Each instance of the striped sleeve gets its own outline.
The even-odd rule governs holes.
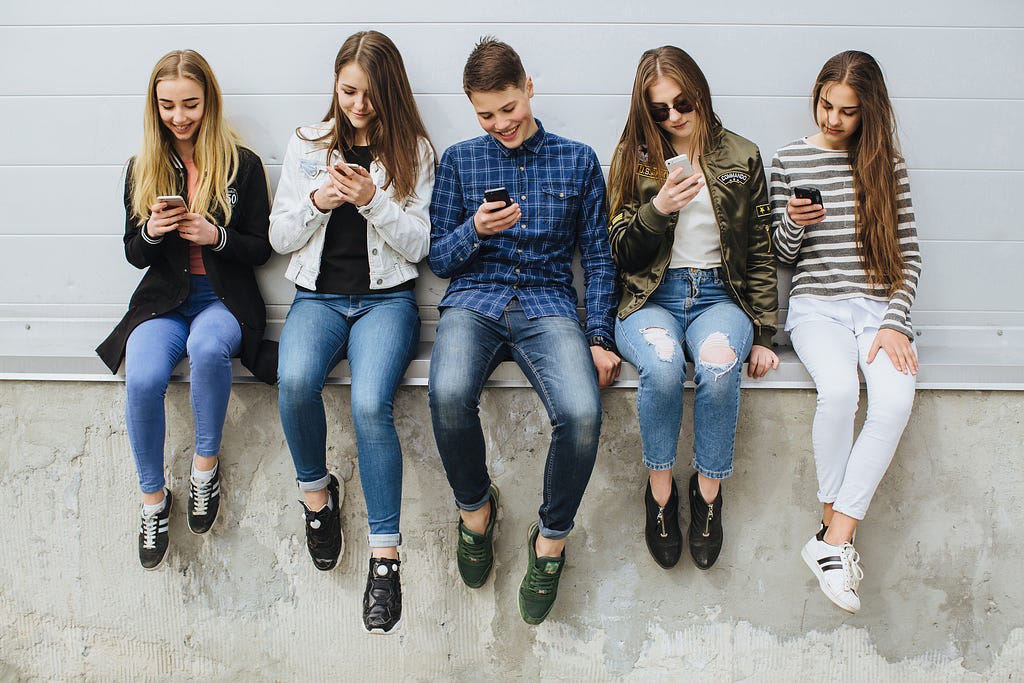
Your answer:
[[[896,329],[913,339],[910,311],[913,305],[922,268],[922,264],[911,197],[908,172],[904,161],[899,161],[895,169],[898,185],[897,205],[898,209],[898,234],[899,244],[904,263],[903,267],[904,281],[902,286],[889,301],[887,309],[883,319],[882,328]]]
[[[770,179],[770,199],[773,217],[772,245],[778,261],[784,264],[791,265],[796,261],[804,235],[804,228],[790,220],[787,211],[788,202],[792,192],[788,174],[781,157],[784,150],[780,150],[772,159]]]

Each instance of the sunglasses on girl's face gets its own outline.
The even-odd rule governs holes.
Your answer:
[[[660,123],[668,120],[670,113],[670,107],[661,106],[663,107],[649,107],[649,111],[654,121]],[[694,107],[685,100],[679,100],[672,105],[671,109],[675,109],[679,114],[687,114],[694,111]]]

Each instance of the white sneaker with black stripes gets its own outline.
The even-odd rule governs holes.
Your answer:
[[[863,572],[859,564],[859,555],[851,543],[845,543],[840,546],[836,546],[826,543],[824,537],[825,526],[804,545],[801,554],[805,562],[817,578],[822,591],[837,606],[850,613],[857,613],[861,606],[861,602],[857,590],[863,577]]]

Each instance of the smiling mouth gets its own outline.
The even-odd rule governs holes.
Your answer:
[[[514,138],[520,127],[521,126],[517,125],[512,129],[506,132],[498,131],[494,131],[500,138],[507,139]]]

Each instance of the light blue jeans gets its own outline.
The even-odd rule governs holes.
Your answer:
[[[683,268],[668,270],[659,286],[642,307],[625,319],[616,321],[616,342],[622,357],[632,363],[639,371],[638,408],[644,466],[651,470],[666,470],[674,467],[681,423],[687,360],[699,359],[702,347],[726,344],[735,354],[735,360],[722,365],[701,360],[695,364],[694,431],[694,469],[713,480],[731,476],[739,404],[742,364],[751,350],[753,331],[751,320],[729,297],[719,268],[704,270]]]
[[[591,352],[577,320],[553,316],[528,319],[517,299],[513,299],[497,321],[463,308],[444,308],[440,318],[430,366],[429,397],[435,440],[459,509],[476,510],[488,502],[490,481],[486,463],[486,448],[479,415],[479,403],[484,383],[499,363],[513,358],[534,387],[545,406],[553,431],[544,467],[542,503],[539,509],[539,531],[545,538],[558,539],[568,536],[595,463],[601,423],[601,404]]]
[[[127,399],[126,404],[126,423],[142,493],[155,493],[164,487],[164,444],[166,428],[164,402],[167,386],[173,369],[187,354],[190,362],[190,395],[194,419],[195,453],[208,457],[218,455],[232,382],[231,357],[238,353],[241,342],[241,329],[237,320],[219,299],[205,275],[191,275],[188,299],[172,312],[143,322],[133,330],[127,341],[125,367]]]
[[[326,462],[327,426],[322,394],[327,375],[344,358],[348,358],[351,371],[351,406],[361,481],[368,514],[369,532],[368,542],[371,547],[392,547],[401,544],[400,521],[403,465],[401,447],[393,419],[393,400],[398,385],[417,348],[419,333],[418,309],[412,291],[382,294],[342,295],[297,291],[280,338],[278,375],[280,418],[295,467],[300,490],[321,490],[330,482]]]

